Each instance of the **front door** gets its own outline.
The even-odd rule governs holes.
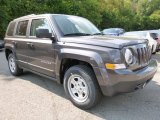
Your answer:
[[[36,38],[36,28],[43,27],[47,28],[50,32],[52,32],[48,22],[47,19],[42,18],[40,19],[33,19],[31,23],[30,31],[29,40],[27,43],[29,51],[28,53],[29,65],[31,70],[38,72],[42,74],[47,75],[51,77],[55,77],[55,64],[54,51],[54,47],[51,39],[45,38]]]

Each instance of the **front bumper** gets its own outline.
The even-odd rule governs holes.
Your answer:
[[[104,70],[104,68],[99,68],[101,69],[100,72],[101,76],[97,76],[98,79],[102,78],[104,80],[98,80],[99,84],[103,94],[106,96],[112,96],[118,93],[122,93],[134,91],[140,88],[142,88],[152,79],[155,74],[156,73],[158,64],[156,60],[151,60],[149,63],[149,65],[141,69],[134,71],[126,69],[122,70],[114,70],[116,71],[110,70]]]

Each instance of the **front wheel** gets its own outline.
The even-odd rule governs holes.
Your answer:
[[[89,67],[82,65],[77,65],[68,69],[65,74],[64,79],[64,88],[67,95],[73,104],[78,107],[82,109],[88,109],[96,105],[99,101],[102,95],[95,77],[94,73]]]
[[[151,53],[155,55],[157,53],[155,52]]]

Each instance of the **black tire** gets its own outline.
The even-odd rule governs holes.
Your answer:
[[[158,45],[156,51],[157,52],[159,52],[160,48],[160,45]]]
[[[151,53],[155,55],[157,53],[155,52]]]
[[[15,57],[13,54],[14,53],[10,53],[8,57],[8,63],[9,69],[12,75],[17,76],[21,75],[22,73],[23,75],[23,69],[19,68],[19,67],[16,62]],[[10,63],[9,64],[10,59],[13,59],[14,60],[15,68],[14,70],[11,70]]]
[[[102,94],[100,90],[99,86],[94,73],[93,70],[86,66],[82,65],[77,65],[72,67],[67,70],[64,76],[64,87],[66,94],[74,105],[82,109],[88,109],[94,106],[100,101]],[[80,102],[74,99],[73,95],[71,95],[71,92],[69,92],[68,83],[69,85],[69,77],[76,75],[80,76],[80,78],[84,78],[82,79],[86,82],[88,90],[88,96],[86,100],[82,102]]]

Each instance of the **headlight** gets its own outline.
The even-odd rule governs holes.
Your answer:
[[[124,53],[126,63],[129,65],[133,64],[135,60],[134,57],[134,56],[131,50],[130,49],[126,49],[125,51],[125,55]]]

